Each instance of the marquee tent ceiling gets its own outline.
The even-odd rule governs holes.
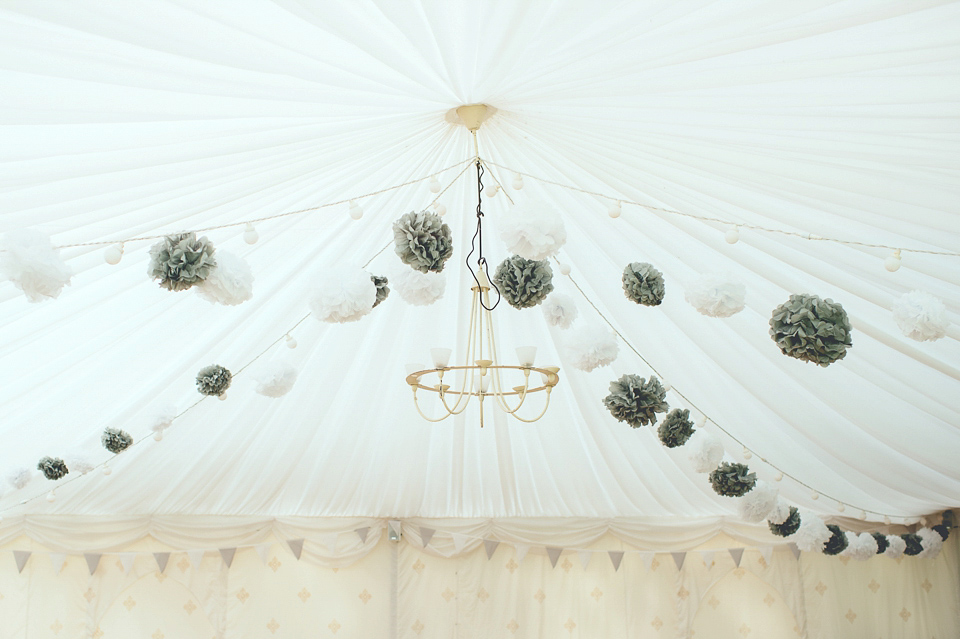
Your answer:
[[[559,257],[589,299],[673,385],[754,452],[749,465],[768,480],[777,472],[760,457],[826,495],[818,500],[789,476],[778,485],[789,502],[836,516],[836,498],[871,516],[912,517],[960,505],[960,296],[960,257],[903,251],[903,268],[891,274],[882,265],[891,251],[742,228],[740,243],[727,245],[723,233],[734,223],[873,244],[946,252],[960,251],[960,5],[948,2],[430,2],[30,2],[6,2],[0,14],[0,176],[0,231],[34,226],[62,246],[213,227],[337,202],[412,180],[453,165],[438,178],[446,186],[474,154],[469,134],[444,116],[458,105],[485,101],[498,111],[479,131],[480,154],[512,198],[542,197],[556,207],[570,236]],[[407,362],[428,361],[430,346],[455,346],[470,303],[464,257],[473,231],[474,177],[469,169],[442,197],[456,242],[442,301],[415,308],[394,295],[359,323],[333,326],[308,318],[293,331],[299,348],[271,347],[261,360],[289,356],[302,372],[291,394],[276,400],[257,395],[249,372],[238,375],[225,403],[207,398],[176,422],[161,443],[149,440],[149,418],[166,401],[185,409],[197,399],[193,376],[208,363],[241,369],[308,313],[304,294],[336,262],[388,275],[403,267],[387,245],[394,219],[433,200],[425,181],[360,200],[365,215],[354,222],[344,204],[258,223],[259,243],[244,244],[240,225],[205,232],[217,247],[243,255],[255,273],[254,299],[237,307],[213,306],[194,294],[162,291],[146,274],[149,241],[129,242],[119,266],[104,264],[102,244],[61,250],[76,276],[58,299],[32,305],[9,282],[0,285],[0,469],[35,465],[40,456],[82,452],[97,463],[108,457],[98,440],[104,426],[121,427],[146,440],[111,463],[111,476],[95,472],[65,485],[50,504],[42,476],[0,499],[4,515],[190,515],[646,518],[674,522],[735,515],[735,509],[647,428],[633,430],[611,418],[601,403],[609,382],[624,373],[651,373],[624,342],[614,365],[585,374],[570,366],[564,331],[548,326],[540,311],[500,307],[494,312],[505,346],[535,344],[540,364],[559,363],[562,377],[547,417],[532,426],[497,418],[480,430],[476,413],[433,426],[416,415],[404,379]],[[842,302],[854,325],[853,348],[843,361],[824,369],[782,356],[767,332],[770,311],[793,293],[812,293]],[[943,299],[954,322],[943,340],[919,343],[902,336],[890,313],[897,297],[916,288]],[[728,272],[747,286],[746,310],[728,319],[706,318],[684,301],[683,288],[701,272]],[[661,307],[640,307],[623,298],[620,271],[631,261],[649,261],[665,273],[667,294]],[[495,229],[508,204],[502,193],[487,202],[485,251],[494,265],[508,254]],[[611,219],[603,198],[528,178],[521,192],[509,188],[515,171],[654,207],[624,204],[621,218]],[[556,268],[557,290],[576,298],[582,323],[602,320]],[[729,220],[730,225],[696,220],[659,209]],[[723,435],[729,456],[742,460],[742,448]]]

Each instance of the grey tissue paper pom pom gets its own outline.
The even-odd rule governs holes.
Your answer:
[[[832,363],[845,357],[848,348],[852,346],[851,332],[852,328],[846,313],[840,304],[814,295],[790,295],[789,300],[775,309],[769,322],[771,336],[785,355],[804,361],[812,362],[825,367]]]
[[[610,393],[604,400],[604,404],[610,412],[618,421],[625,422],[631,427],[636,428],[650,424],[656,424],[657,418],[656,413],[666,412],[669,408],[666,402],[666,392],[658,379],[652,375],[648,380],[632,374],[625,374],[620,379],[610,383]]]
[[[783,537],[788,537],[796,533],[800,526],[801,522],[801,518],[798,509],[792,505],[789,510],[789,515],[781,524],[776,524],[772,522],[768,522],[769,530],[775,535]]]
[[[889,546],[889,542],[887,537],[881,533],[875,532],[871,534],[877,542],[877,554],[879,555],[884,553]]]
[[[504,299],[512,306],[518,309],[529,308],[542,303],[554,288],[552,282],[552,270],[547,260],[529,260],[518,255],[514,255],[506,259],[498,265],[493,278],[495,283]]]
[[[658,429],[658,436],[661,442],[665,447],[672,448],[678,447],[684,445],[692,435],[694,431],[694,424],[689,418],[689,409],[675,409],[670,411]]]
[[[199,371],[196,380],[198,390],[202,395],[218,396],[224,393],[230,386],[232,379],[232,375],[230,371],[219,365],[211,365],[205,367]]]
[[[38,463],[37,467],[44,475],[49,480],[57,480],[63,477],[69,473],[66,463],[61,458],[53,458],[45,456]]]
[[[133,444],[133,437],[128,433],[122,430],[108,427],[103,432],[101,438],[102,445],[110,452],[117,454],[125,450]]]
[[[641,262],[634,262],[625,267],[622,277],[623,289],[626,297],[638,304],[649,306],[656,306],[662,303],[665,293],[665,286],[662,274],[650,264]]]
[[[849,541],[843,531],[836,525],[831,524],[826,527],[831,531],[831,536],[824,545],[822,553],[826,555],[837,555],[847,548]]]
[[[376,287],[376,299],[373,305],[373,309],[387,298],[390,292],[390,288],[388,286],[388,278],[384,276],[377,276],[371,275],[371,279]]]
[[[214,255],[215,250],[213,244],[205,237],[197,238],[194,232],[169,235],[151,248],[148,274],[153,278],[159,280],[159,285],[171,291],[183,291],[203,282],[217,265]]]
[[[746,465],[739,463],[724,462],[709,475],[710,483],[717,494],[728,497],[741,497],[751,490],[755,485],[757,480],[755,473],[751,473]]]
[[[448,225],[443,223],[439,215],[426,211],[406,213],[393,223],[395,250],[402,262],[421,272],[442,272],[445,262],[452,254],[452,235]]]
[[[909,556],[917,556],[923,549],[921,539],[916,533],[907,533],[900,536],[906,544],[906,547],[903,553]]]

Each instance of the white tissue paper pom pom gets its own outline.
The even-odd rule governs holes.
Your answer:
[[[847,539],[847,547],[839,554],[842,556],[849,556],[856,560],[862,561],[867,560],[876,555],[878,550],[878,545],[876,540],[871,533],[863,533],[859,534],[849,531],[845,531],[845,535]]]
[[[542,310],[547,322],[551,325],[564,329],[569,328],[578,315],[578,310],[573,299],[570,296],[555,292],[542,303]]]
[[[310,293],[310,305],[313,315],[320,321],[335,323],[343,323],[357,321],[369,313],[376,301],[376,286],[367,272],[359,268],[335,267],[320,273],[318,283]]]
[[[566,231],[558,210],[539,200],[527,200],[516,205],[499,218],[500,235],[507,247],[508,251],[527,259],[539,261],[555,255],[566,241]]]
[[[769,522],[776,525],[781,525],[787,520],[790,515],[790,505],[782,499],[778,498],[774,507],[768,515],[766,520]]]
[[[821,517],[810,511],[801,511],[801,522],[799,528],[792,538],[800,550],[806,552],[822,552],[825,545],[832,535],[832,533]]]
[[[30,302],[37,302],[58,297],[64,287],[70,283],[72,272],[59,256],[59,251],[53,247],[48,236],[33,229],[21,229],[8,232],[0,240],[0,277],[10,280],[16,287],[23,291]]]
[[[203,282],[195,287],[199,295],[204,299],[212,303],[217,303],[230,306],[238,305],[252,298],[254,277],[248,264],[242,257],[219,249],[216,253],[216,266]]]
[[[688,451],[688,457],[695,472],[702,473],[710,473],[718,467],[723,457],[724,452],[722,443],[717,435],[702,429],[697,429],[688,441],[684,448]]]
[[[390,284],[405,302],[418,306],[424,306],[432,304],[442,297],[445,291],[446,277],[443,273],[431,272],[425,273],[408,268],[396,269],[390,276]]]
[[[73,454],[65,457],[64,460],[70,473],[85,475],[94,469],[94,464],[81,454]]]
[[[894,319],[904,335],[917,341],[937,340],[945,336],[949,321],[944,303],[935,296],[918,290],[914,290],[901,296],[893,308]]]
[[[607,328],[598,324],[582,325],[572,331],[566,343],[567,351],[574,367],[585,372],[589,372],[599,367],[609,365],[617,358],[619,347],[615,335]]]
[[[921,538],[922,551],[915,556],[922,558],[934,558],[940,554],[943,544],[943,540],[939,533],[929,528],[920,528],[916,534]]]
[[[757,523],[762,521],[775,509],[778,499],[778,489],[770,484],[762,480],[758,480],[753,488],[737,500],[741,519],[751,523]]]
[[[161,432],[172,425],[179,412],[176,406],[172,404],[167,404],[159,407],[154,415],[151,419],[149,426],[151,431],[156,432]]]
[[[29,468],[25,467],[21,467],[15,469],[7,475],[7,482],[15,489],[22,489],[29,483],[33,476],[33,471]]]
[[[685,292],[685,299],[702,314],[712,317],[729,317],[743,310],[745,302],[745,286],[731,278],[712,274],[704,274],[690,284]]]
[[[295,384],[298,374],[298,369],[286,361],[269,361],[258,370],[256,377],[257,384],[256,392],[267,397],[280,397],[288,393]]]
[[[895,559],[899,558],[903,556],[906,548],[906,542],[898,535],[887,535],[888,546],[883,554],[888,557]]]

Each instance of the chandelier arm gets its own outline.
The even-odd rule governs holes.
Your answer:
[[[418,412],[424,420],[434,423],[442,421],[448,418],[452,414],[448,410],[447,414],[437,419],[431,418],[426,416],[423,412],[419,405],[416,393],[414,389],[413,397],[415,406]]]
[[[535,417],[531,419],[526,419],[521,417],[514,413],[511,413],[511,416],[520,421],[526,423],[533,423],[537,421],[543,417],[549,407],[550,399],[550,394],[551,388],[547,388],[546,393],[546,400],[543,408],[540,414]]]
[[[510,408],[505,397],[502,393],[502,390],[496,394],[496,400],[501,409],[502,410],[507,413],[512,414],[516,413],[523,406],[528,395],[529,383],[529,377],[527,376],[525,380],[524,388],[523,392],[518,393],[519,398],[519,402],[515,408],[511,409]]]

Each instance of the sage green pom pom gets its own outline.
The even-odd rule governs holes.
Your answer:
[[[655,306],[661,304],[665,294],[665,288],[663,276],[658,270],[648,263],[634,262],[625,267],[622,277],[622,284],[625,296],[638,304],[649,306]]]
[[[210,365],[200,370],[196,378],[196,382],[198,390],[201,394],[211,396],[221,396],[229,387],[232,380],[232,375],[230,371],[223,367],[218,365]]]
[[[832,556],[837,555],[847,548],[848,544],[847,536],[844,533],[838,526],[831,524],[826,527],[831,531],[832,535],[826,542],[823,549],[823,554]]]
[[[426,211],[406,213],[393,223],[395,250],[402,262],[421,272],[442,272],[445,262],[453,253],[452,236],[449,226],[442,221],[439,215]]]
[[[150,262],[148,273],[152,278],[159,280],[159,285],[171,291],[183,291],[203,282],[217,265],[214,255],[215,250],[213,244],[205,237],[197,238],[194,232],[169,235],[150,249]]]
[[[883,554],[889,545],[889,542],[886,536],[878,532],[874,532],[872,535],[876,541],[878,550],[877,551],[877,555]]]
[[[69,470],[63,459],[44,456],[38,463],[37,467],[48,480],[57,480],[68,474]]]
[[[106,428],[103,433],[101,439],[102,445],[110,452],[117,454],[125,450],[133,444],[133,439],[130,434],[122,430],[113,428]]]
[[[828,299],[823,300],[816,295],[790,295],[789,300],[775,309],[769,322],[771,336],[785,355],[804,361],[812,362],[825,367],[832,363],[845,357],[848,348],[852,347],[851,326],[846,313],[840,304]]]
[[[756,473],[751,473],[746,465],[739,463],[722,462],[709,476],[710,482],[715,492],[721,496],[732,497],[741,497],[751,490],[756,484]]]
[[[801,518],[798,509],[792,505],[789,510],[789,515],[782,523],[776,524],[768,522],[769,530],[775,535],[783,537],[788,537],[796,533],[800,526],[801,522]]]
[[[906,542],[906,547],[903,553],[909,556],[914,556],[920,553],[923,549],[921,538],[917,534],[910,533],[899,536]]]
[[[665,400],[666,392],[658,379],[652,375],[648,381],[636,375],[629,374],[623,375],[620,379],[610,383],[610,393],[604,400],[604,404],[610,412],[618,421],[625,422],[631,427],[636,428],[650,424],[656,424],[656,414],[666,412],[669,408]]]
[[[388,286],[388,278],[384,276],[373,276],[372,274],[371,279],[376,287],[376,299],[372,307],[375,308],[388,297],[390,290]]]
[[[694,424],[689,418],[689,409],[673,409],[666,417],[659,427],[658,431],[658,435],[661,442],[665,447],[672,448],[678,447],[684,445],[692,435],[694,431]]]
[[[552,270],[547,260],[528,260],[518,255],[514,255],[506,259],[498,265],[493,278],[504,300],[517,309],[529,308],[542,303],[554,288],[552,282]]]

